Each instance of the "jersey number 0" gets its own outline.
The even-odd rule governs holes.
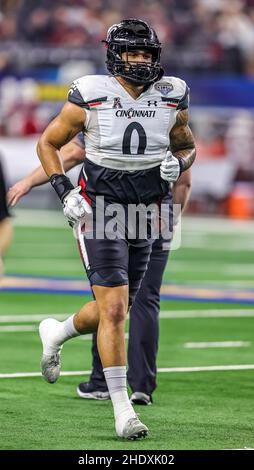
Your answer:
[[[123,139],[122,150],[123,154],[130,155],[131,155],[131,139],[133,131],[136,130],[138,134],[139,140],[138,148],[137,151],[137,155],[144,154],[147,144],[147,137],[144,129],[140,123],[136,122],[132,122],[132,123],[128,125],[124,133]]]

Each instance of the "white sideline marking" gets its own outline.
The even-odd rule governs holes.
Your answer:
[[[36,377],[40,377],[42,376],[41,372],[33,372],[31,373],[20,373],[0,374],[0,378],[21,378]],[[90,375],[91,373],[91,371],[67,371],[65,372],[61,372],[61,376],[71,376]]]
[[[38,326],[36,325],[9,325],[5,326],[0,326],[0,333],[9,333],[16,332],[14,333],[21,332],[38,332]],[[80,335],[75,338],[77,340],[88,341],[92,340],[92,334],[88,334],[84,335]],[[129,334],[125,332],[125,339],[129,339]]]
[[[222,365],[216,366],[186,367],[164,368],[159,368],[157,371],[160,373],[171,373],[200,372],[219,371],[250,370],[254,370],[254,364],[246,364],[242,365]],[[5,373],[0,374],[0,378],[18,378],[37,377],[41,377],[41,372],[35,372],[33,373]],[[67,371],[61,372],[61,376],[71,376],[90,375],[92,371]]]
[[[30,314],[24,315],[6,315],[0,316],[0,323],[10,323],[17,322],[17,323],[30,322],[28,321],[35,322],[40,321],[47,318],[54,318],[60,320],[64,320],[68,318],[71,314],[70,313],[66,313],[66,314],[35,314],[28,315]]]
[[[227,289],[228,288],[241,289],[252,288],[253,290],[253,280],[229,280],[223,279],[223,288]],[[195,285],[199,285],[198,286],[203,288],[207,287],[212,288],[222,288],[222,284],[220,285],[219,286],[218,281],[213,280],[209,280],[209,281],[205,280],[197,279],[199,280],[195,280]],[[181,284],[188,287],[191,285],[187,283],[184,284]]]
[[[160,311],[160,318],[164,319],[169,318],[175,319],[186,318],[220,318],[226,317],[230,318],[235,317],[254,317],[254,309],[212,309],[208,310],[207,309],[203,310],[188,310]]]
[[[17,332],[33,332],[38,330],[37,326],[29,325],[23,326],[25,325],[16,326],[10,325],[12,326],[1,326],[0,329],[0,333]]]
[[[249,233],[253,236],[254,224],[253,220],[237,220],[227,219],[220,217],[196,217],[184,215],[182,221],[185,231],[196,234],[199,233],[217,233],[225,235],[225,233],[229,233],[230,235],[238,233]],[[46,228],[55,227],[63,227],[66,231],[69,230],[61,211],[57,210],[43,210],[21,209],[17,206],[13,211],[15,216],[13,222],[15,226],[45,226]]]
[[[217,342],[219,341],[215,342],[190,342],[184,343],[184,348],[193,349],[217,348],[238,347],[245,347],[250,346],[251,343],[248,341],[223,341]]]
[[[254,309],[212,309],[208,310],[204,309],[202,310],[174,310],[170,311],[166,310],[160,312],[160,318],[164,319],[169,318],[175,319],[188,318],[198,318],[202,317],[206,318],[221,317],[254,317]],[[44,319],[49,318],[54,318],[60,320],[64,320],[69,317],[72,313],[48,313],[48,314],[6,315],[0,315],[0,323],[13,323],[34,322],[38,322]]]
[[[242,370],[253,370],[254,368],[254,364],[247,364],[245,365],[222,365],[216,366],[186,367],[166,368],[162,368],[158,369],[158,372],[174,373],[175,372],[193,372],[214,371],[221,371]]]
[[[225,449],[223,450],[254,450],[254,448],[245,447],[243,448],[239,448]]]
[[[14,333],[21,332],[38,332],[38,326],[36,325],[9,325],[5,326],[0,326],[0,333],[7,333],[16,332]],[[92,338],[92,334],[86,334],[88,335],[83,335],[76,337],[76,339],[87,340],[91,340]]]
[[[224,243],[220,243],[213,245],[208,245],[207,239],[206,238],[202,239],[202,238],[198,239],[192,238],[187,239],[187,236],[185,240],[185,237],[182,242],[182,247],[202,250],[203,249],[211,251],[231,251],[235,250],[240,251],[253,251],[254,247],[253,241],[247,241],[245,240],[243,244],[238,244],[240,243],[236,241],[232,241],[228,240],[228,242]],[[253,272],[253,267],[252,270]]]
[[[166,272],[171,273],[173,269],[173,271],[182,272],[193,272],[197,273],[204,272],[217,273],[218,269],[218,265],[215,261],[210,261],[208,266],[206,261],[198,260],[200,261],[192,261],[188,262],[179,260],[174,260],[171,264],[169,263],[166,268]],[[240,264],[222,262],[220,265],[220,272],[224,274],[228,273],[231,274],[231,268],[236,274],[240,274],[244,275],[248,274],[252,274],[254,269],[253,265],[249,263],[238,263]],[[199,280],[195,280],[195,283],[204,282],[208,284],[211,282],[217,282],[218,285],[218,279],[214,278],[216,279],[209,281],[203,279]],[[221,281],[223,287],[225,280]],[[253,287],[253,280],[252,285]]]

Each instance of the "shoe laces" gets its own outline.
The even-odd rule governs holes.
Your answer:
[[[136,414],[136,415],[128,420],[128,423],[131,424],[137,421],[140,421],[139,416],[139,414]]]
[[[57,353],[55,354],[50,358],[49,363],[50,366],[58,366],[59,364],[59,354]]]

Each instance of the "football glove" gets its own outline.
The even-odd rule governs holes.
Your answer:
[[[63,205],[63,212],[69,223],[69,225],[73,227],[76,224],[88,214],[92,214],[92,209],[86,200],[80,195],[81,186],[74,188],[70,180],[66,175],[62,174],[55,174],[51,176],[50,181],[57,194]]]
[[[78,186],[69,192],[65,197],[63,201],[63,212],[69,223],[69,225],[73,226],[76,224],[88,214],[91,214],[92,212],[91,206],[88,203],[80,194],[81,186]]]
[[[181,158],[177,158],[169,151],[168,151],[165,157],[160,166],[160,175],[162,179],[170,183],[174,183],[179,177],[182,171],[182,160]]]

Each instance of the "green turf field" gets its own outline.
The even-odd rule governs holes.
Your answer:
[[[252,412],[253,405],[254,355],[254,304],[174,300],[165,300],[161,302],[160,341],[158,360],[158,387],[154,395],[154,405],[149,407],[136,407],[143,420],[150,427],[150,437],[140,442],[123,442],[115,437],[113,424],[111,403],[82,400],[76,394],[76,385],[86,377],[79,371],[89,371],[91,367],[91,339],[75,339],[65,344],[62,355],[63,371],[78,374],[62,376],[56,384],[50,386],[39,375],[41,348],[37,330],[40,319],[48,315],[56,315],[61,318],[74,312],[90,297],[43,293],[15,292],[0,292],[0,387],[1,391],[0,408],[0,449],[169,449],[215,449],[254,448],[254,438]],[[183,244],[180,250],[174,251],[165,272],[164,282],[201,286],[217,286],[254,290],[254,251],[253,224],[191,219],[186,219],[183,229]],[[71,231],[65,227],[61,214],[40,214],[36,217],[33,212],[18,211],[15,221],[15,236],[6,260],[6,274],[46,276],[58,276],[68,278],[82,278],[83,271]],[[245,366],[236,370],[228,370],[230,366]],[[34,372],[34,377],[25,375]]]

